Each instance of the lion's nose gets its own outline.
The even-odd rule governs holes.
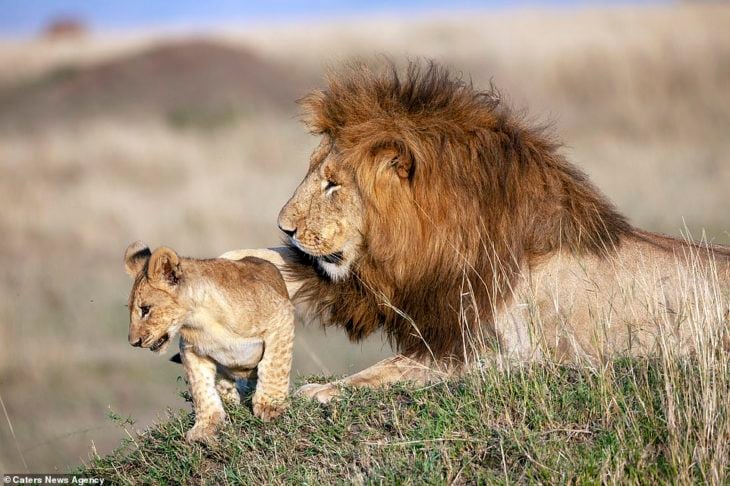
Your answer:
[[[289,236],[292,237],[296,234],[296,228],[288,228],[281,224],[279,224],[279,226],[280,230]]]
[[[142,343],[142,338],[140,338],[133,342],[132,341],[130,338],[130,344],[135,347],[141,347]]]

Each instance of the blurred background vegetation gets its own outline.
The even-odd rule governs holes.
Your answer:
[[[297,2],[276,2],[269,16],[261,6],[240,22],[227,10],[240,3],[222,1],[217,17],[205,16],[180,1],[181,17],[169,3],[147,16],[124,14],[142,2],[117,3],[106,15],[83,10],[95,2],[66,2],[81,12],[58,10],[64,2],[8,2],[0,27],[0,191],[0,393],[6,412],[0,416],[0,471],[52,471],[82,462],[92,449],[102,454],[111,450],[125,433],[106,416],[132,417],[140,429],[172,409],[188,406],[178,395],[180,368],[151,353],[129,347],[126,340],[128,316],[125,304],[130,283],[122,268],[121,255],[129,242],[141,238],[154,247],[165,243],[190,256],[214,256],[234,248],[277,245],[276,215],[304,174],[314,141],[299,124],[294,99],[322,84],[323,69],[350,57],[386,54],[397,62],[422,56],[442,61],[480,87],[494,82],[511,104],[537,123],[551,123],[569,158],[585,170],[636,225],[677,235],[687,226],[694,236],[728,243],[730,224],[730,5],[722,3],[582,4],[572,2],[506,5],[458,2],[448,10],[433,3],[394,2],[400,8],[386,9],[384,1],[358,7],[342,2],[318,2],[309,10]],[[315,325],[298,329],[294,374],[353,372],[390,352],[378,336],[363,345],[350,345],[341,333],[330,329],[326,335]]]

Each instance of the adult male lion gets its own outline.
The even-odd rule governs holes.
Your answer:
[[[599,360],[610,354],[647,354],[661,347],[691,348],[697,322],[709,329],[723,329],[730,285],[730,249],[679,241],[634,228],[588,180],[585,175],[558,153],[558,145],[511,113],[494,91],[479,92],[438,65],[415,63],[400,76],[396,69],[374,70],[352,66],[329,76],[327,89],[313,92],[302,99],[306,126],[322,140],[312,156],[306,177],[279,214],[278,226],[289,236],[288,248],[273,250],[246,250],[228,253],[229,258],[251,253],[268,258],[286,270],[291,295],[308,304],[325,325],[341,325],[355,342],[382,328],[401,353],[339,382],[365,387],[404,379],[419,382],[464,368],[460,366],[489,347],[517,359]],[[336,383],[305,385],[300,392],[325,402],[338,393]],[[707,319],[690,319],[697,309],[704,309]]]

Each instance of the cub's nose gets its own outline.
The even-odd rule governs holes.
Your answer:
[[[130,344],[135,347],[141,347],[142,343],[142,338],[139,338],[135,341],[132,340],[134,339],[130,337],[129,340]]]
[[[296,233],[296,228],[290,228],[285,226],[281,224],[279,224],[279,229],[286,234],[291,237],[293,237]]]

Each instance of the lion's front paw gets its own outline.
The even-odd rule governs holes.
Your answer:
[[[265,422],[271,421],[281,415],[287,407],[285,399],[273,400],[269,398],[254,395],[253,401],[253,412],[256,417]]]
[[[185,438],[188,443],[201,442],[199,443],[211,444],[216,440],[217,434],[224,422],[224,418],[215,419],[204,421],[197,421],[191,429],[186,433]]]
[[[326,404],[339,395],[340,391],[337,385],[333,383],[319,384],[314,383],[301,386],[296,392],[295,395],[309,397],[317,400],[321,403]]]

